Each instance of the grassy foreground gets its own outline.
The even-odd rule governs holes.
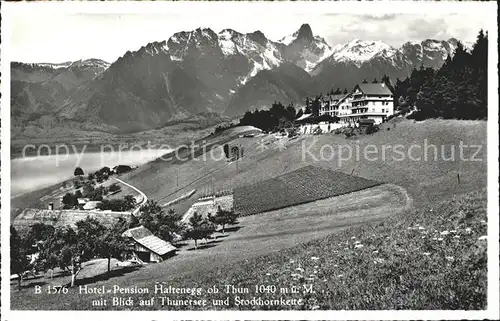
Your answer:
[[[208,287],[212,285],[222,288],[227,284],[251,289],[249,294],[237,294],[246,300],[259,295],[262,299],[301,298],[305,301],[302,306],[288,307],[274,306],[270,309],[405,309],[485,309],[487,288],[487,246],[485,237],[487,229],[486,190],[466,194],[436,205],[409,211],[401,216],[397,216],[378,224],[357,227],[272,255],[265,256],[233,264],[230,268],[213,270],[170,282],[172,286],[186,287],[200,285]],[[302,289],[307,285],[312,285],[314,293],[280,294],[255,294],[254,285],[274,285],[277,289],[295,286]],[[266,309],[266,306],[235,306],[230,298],[229,308],[244,309]],[[224,299],[228,294],[220,293],[219,298]],[[221,308],[210,304],[207,309]],[[211,300],[218,295],[210,295]]]

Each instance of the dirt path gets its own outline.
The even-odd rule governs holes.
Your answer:
[[[122,184],[131,188],[138,192],[138,193],[142,195],[142,202],[138,206],[132,213],[134,215],[139,211],[142,205],[146,204],[146,203],[148,199],[145,193],[142,192],[142,191],[135,187],[127,183],[120,179],[116,178],[114,178],[114,179]]]

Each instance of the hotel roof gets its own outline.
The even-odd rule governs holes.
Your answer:
[[[362,83],[355,86],[361,91],[365,94],[370,95],[392,95],[392,93],[388,87],[383,83],[368,83],[364,84]]]

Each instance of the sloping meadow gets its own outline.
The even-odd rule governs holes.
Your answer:
[[[210,305],[206,309],[304,309],[308,310],[325,309],[416,309],[484,309],[486,305],[487,279],[487,234],[486,191],[482,190],[463,195],[441,203],[410,211],[380,223],[347,229],[340,233],[287,250],[270,255],[235,263],[229,269],[218,269],[176,280],[170,284],[185,287],[199,285],[210,287],[214,285],[222,289],[229,284],[241,288],[250,288],[250,293],[237,295],[243,300],[249,300],[256,296],[264,300],[285,299],[302,299],[302,304],[294,306],[237,306],[232,299],[229,305],[222,307]],[[268,289],[278,289],[273,293],[256,294],[254,288],[260,285]],[[226,299],[227,293],[205,295],[210,299]],[[280,288],[299,289],[298,293],[283,293]]]

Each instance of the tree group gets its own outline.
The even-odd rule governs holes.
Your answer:
[[[428,118],[479,119],[487,119],[487,77],[488,43],[487,35],[481,30],[478,35],[476,42],[471,52],[467,52],[462,43],[458,43],[453,57],[448,56],[442,67],[438,71],[422,66],[418,69],[414,69],[409,77],[401,82],[398,78],[395,89],[395,96],[398,109],[406,111],[416,106],[417,111],[411,117],[419,120]]]
[[[201,239],[206,239],[212,235],[216,229],[216,225],[209,221],[207,217],[203,217],[195,211],[189,219],[189,226],[186,232],[186,237],[194,240],[195,244],[195,248],[197,248],[197,241]]]
[[[220,225],[222,229],[222,234],[224,234],[224,230],[226,225],[231,224],[235,224],[237,220],[238,216],[233,210],[227,210],[223,209],[219,206],[217,211],[215,215],[211,215],[211,213],[208,214],[208,221],[209,221],[216,225]]]
[[[156,201],[148,200],[146,204],[141,207],[140,211],[140,215],[138,219],[138,225],[142,225],[151,231],[155,235],[160,238],[169,241],[174,241],[177,235],[182,235],[187,227],[181,222],[182,215],[177,213],[172,209],[165,212],[164,210]]]
[[[269,110],[258,110],[258,109],[253,112],[247,111],[244,115],[240,120],[239,125],[248,125],[256,127],[264,131],[277,131],[290,125],[292,121],[296,118],[296,111],[294,105],[290,104],[285,108],[281,102],[274,102]]]
[[[95,258],[108,258],[108,274],[111,269],[110,263],[112,258],[120,258],[127,246],[126,241],[121,235],[128,227],[127,221],[122,218],[117,219],[115,223],[110,227],[105,226],[95,218],[87,217],[86,219],[76,222],[76,228],[68,226],[55,228],[51,226],[40,223],[33,225],[23,238],[18,235],[14,227],[11,227],[11,271],[19,275],[18,282],[20,288],[23,274],[26,270],[31,269],[46,271],[58,268],[71,274],[71,286],[74,286],[78,275],[82,269],[85,262]],[[31,263],[28,259],[29,255],[37,254],[38,258]]]

